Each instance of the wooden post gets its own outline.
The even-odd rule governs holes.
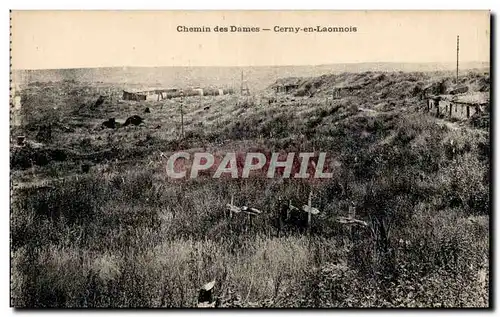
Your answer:
[[[231,200],[230,204],[233,205],[234,205],[234,196],[232,193],[231,198]],[[231,210],[229,211],[230,217],[231,219],[232,217],[232,211]]]
[[[350,207],[349,205],[348,217],[351,219],[355,219],[356,213],[355,206],[354,208],[352,201]],[[349,228],[349,232],[350,238],[352,243],[354,243],[354,230],[355,230],[351,225]]]
[[[183,104],[181,100],[181,111],[180,109],[181,113],[181,138],[184,138],[184,134],[183,119]]]
[[[232,228],[232,211],[230,208],[229,213],[229,226],[230,234],[232,234],[233,233]],[[231,206],[234,206],[234,196],[235,195],[231,194],[231,203],[230,201]]]
[[[184,133],[183,120],[183,111],[184,95],[182,90],[181,92],[181,103],[180,107],[181,121],[181,139],[185,138],[184,137]]]
[[[458,82],[459,66],[459,35],[457,35],[457,57],[456,74],[456,83],[458,86]]]
[[[309,212],[308,213],[307,226],[308,236],[310,233],[310,228],[312,217],[312,212],[311,214],[312,206],[312,189],[309,194],[308,201]]]

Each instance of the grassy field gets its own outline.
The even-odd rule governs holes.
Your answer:
[[[194,307],[200,286],[214,279],[219,307],[485,307],[489,306],[490,144],[488,126],[478,129],[468,121],[443,122],[422,111],[421,87],[443,79],[432,73],[348,73],[304,79],[296,94],[275,96],[270,89],[247,96],[187,97],[183,103],[185,137],[181,138],[180,99],[136,102],[120,100],[122,86],[107,84],[86,84],[74,80],[26,85],[22,91],[23,126],[11,128],[11,136],[24,135],[29,142],[23,147],[11,146],[12,207],[11,212],[12,304],[16,307]],[[328,152],[336,161],[332,179],[317,181],[290,179],[269,179],[257,175],[248,179],[212,178],[206,175],[196,179],[172,180],[165,174],[165,157],[176,151],[223,153],[230,152]],[[281,215],[289,202],[302,207],[313,191],[312,204],[322,212],[313,217],[309,235],[304,228],[304,219],[286,220]],[[235,205],[251,205],[264,212],[251,223],[244,215],[227,216],[226,206],[233,196]],[[373,230],[350,228],[336,220],[348,214],[350,205]],[[141,115],[145,125],[106,129],[100,123],[111,117],[122,123],[131,115]],[[489,75],[470,73],[460,79],[473,90],[488,89]],[[330,99],[331,86],[341,83],[363,84],[361,88],[340,99]],[[111,95],[102,106],[92,107],[100,92],[111,89]],[[82,163],[90,165],[90,172],[82,173]],[[51,135],[38,132],[51,125]]]

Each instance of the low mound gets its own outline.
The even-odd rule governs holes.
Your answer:
[[[470,92],[481,91],[489,91],[490,80],[488,75],[475,72],[469,72],[459,77],[459,81],[458,86],[455,82],[456,80],[453,75],[432,76],[433,74],[418,72],[373,72],[369,71],[361,73],[352,73],[330,74],[324,75],[317,77],[295,77],[281,78],[274,83],[268,88],[275,89],[279,86],[292,86],[291,93],[296,96],[314,96],[321,97],[332,96],[336,91],[340,92],[340,96],[355,96],[364,98],[393,99],[401,99],[421,97],[423,93],[438,94],[450,93],[452,91],[466,91]]]

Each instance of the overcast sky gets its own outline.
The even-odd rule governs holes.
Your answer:
[[[489,12],[485,11],[311,11],[248,11],[173,12],[163,11],[13,11],[12,16],[12,65],[14,69],[34,69],[124,66],[247,66],[270,65],[307,65],[362,62],[456,62],[456,36],[460,34],[460,61],[489,61],[490,23]],[[190,27],[197,26],[250,26],[272,29],[268,32],[252,33],[181,33],[176,30],[179,25]],[[344,33],[277,33],[273,31],[275,26],[290,27],[321,26],[333,27],[346,26],[355,26],[358,32]]]

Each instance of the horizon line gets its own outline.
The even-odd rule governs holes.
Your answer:
[[[344,62],[334,63],[312,64],[293,64],[271,65],[246,65],[242,66],[234,65],[195,65],[197,66],[189,65],[176,65],[140,66],[131,66],[127,65],[115,66],[89,66],[71,67],[49,68],[11,68],[11,71],[26,71],[49,70],[66,70],[112,68],[163,68],[167,67],[174,68],[208,68],[212,67],[217,68],[248,68],[271,67],[298,67],[305,66],[312,67],[329,66],[350,64],[348,65],[365,64],[450,64],[455,65],[457,61],[448,61],[444,62]],[[474,63],[483,63],[491,64],[491,61],[462,61],[461,64]]]

